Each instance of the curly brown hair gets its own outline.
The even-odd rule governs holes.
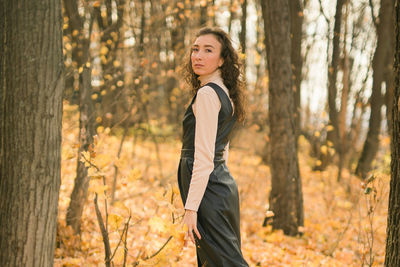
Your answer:
[[[228,88],[230,97],[233,102],[237,119],[239,122],[243,122],[245,117],[245,98],[244,89],[245,85],[242,72],[242,66],[238,54],[232,45],[232,41],[227,33],[218,27],[206,27],[201,29],[200,29],[196,36],[197,37],[210,34],[214,35],[221,45],[221,53],[220,55],[223,59],[223,64],[220,68],[223,81],[226,87]],[[186,82],[192,87],[193,93],[197,92],[201,86],[200,85],[199,75],[195,74],[192,67],[190,54],[189,58],[186,62],[183,69]]]

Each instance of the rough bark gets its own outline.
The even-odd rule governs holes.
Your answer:
[[[84,67],[83,71],[80,76],[79,108],[80,110],[79,125],[80,129],[79,138],[80,146],[78,150],[77,173],[74,183],[74,187],[70,199],[70,204],[67,210],[66,221],[68,225],[71,225],[75,233],[80,233],[81,229],[81,220],[84,206],[86,202],[90,178],[88,175],[87,168],[81,160],[81,153],[88,150],[89,146],[93,143],[93,137],[95,134],[95,124],[94,109],[91,97],[90,72],[91,72],[90,68]]]
[[[396,266],[400,266],[400,229],[399,225],[400,217],[400,144],[400,1],[396,0],[395,8],[396,20],[395,26],[396,28],[396,44],[394,69],[395,75],[395,84],[392,115],[392,124],[393,128],[392,135],[391,158],[391,174],[387,225],[386,251],[385,256],[385,266],[389,267]]]
[[[379,13],[379,21],[377,25],[377,46],[374,55],[372,64],[373,72],[373,78],[372,93],[370,97],[370,112],[369,127],[367,135],[355,173],[363,179],[365,179],[368,173],[371,169],[372,163],[377,153],[379,146],[379,137],[381,126],[381,108],[383,104],[382,83],[385,82],[385,76],[387,69],[388,58],[391,54],[391,37],[394,31],[391,25],[393,6],[393,0],[381,0],[381,7]]]
[[[44,267],[53,266],[59,189],[60,185],[61,149],[62,97],[64,83],[62,41],[62,25],[61,2],[53,0],[40,0],[34,1],[12,0],[0,2],[0,237],[0,258],[1,266],[11,266]]]
[[[78,14],[77,0],[63,0],[64,7],[69,23],[67,31],[70,33],[71,39],[76,45],[72,53],[72,58],[76,65],[79,72],[79,110],[80,114],[79,121],[79,139],[80,147],[78,151],[77,170],[77,175],[74,182],[74,187],[70,197],[71,201],[67,210],[66,221],[74,229],[75,233],[80,233],[81,227],[81,219],[84,207],[87,197],[87,193],[90,179],[87,175],[87,169],[80,160],[81,151],[86,151],[93,142],[93,137],[96,133],[95,124],[95,115],[94,106],[91,97],[92,93],[91,78],[91,68],[89,50],[90,40],[85,37],[83,18]],[[93,13],[91,17],[88,36],[90,36],[94,20]]]
[[[302,189],[297,156],[295,129],[295,124],[293,112],[294,106],[294,97],[292,85],[291,52],[290,27],[290,20],[289,5],[287,0],[270,0],[261,2],[264,21],[264,26],[266,38],[267,56],[269,75],[269,101],[270,149],[272,186],[269,198],[270,209],[275,213],[272,224],[274,229],[283,229],[284,233],[288,235],[295,235],[299,233],[299,227],[304,224]]]

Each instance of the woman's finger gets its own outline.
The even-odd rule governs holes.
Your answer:
[[[195,226],[194,229],[195,233],[200,240],[201,238],[201,236],[197,228],[197,226]]]
[[[190,238],[193,243],[194,244],[195,244],[195,240],[193,234],[193,230],[190,230],[188,233]]]

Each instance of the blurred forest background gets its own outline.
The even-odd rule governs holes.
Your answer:
[[[187,60],[197,30],[205,26],[217,26],[229,33],[242,61],[248,102],[246,120],[237,130],[231,142],[228,165],[239,186],[241,206],[242,251],[250,266],[384,266],[392,266],[385,252],[391,170],[391,148],[394,125],[395,73],[393,69],[395,54],[395,5],[393,0],[278,0],[274,1],[238,0],[84,0],[64,0],[59,5],[63,60],[61,183],[53,191],[59,193],[56,241],[54,253],[54,266],[195,266],[195,249],[193,245],[184,246],[184,230],[180,223],[184,212],[176,182],[181,144],[181,123],[185,109],[192,95],[179,70]],[[278,159],[273,153],[282,142],[287,145]],[[278,176],[278,170],[294,171],[284,179]],[[292,178],[296,186],[286,191]],[[399,257],[394,248],[392,263]],[[273,196],[280,195],[277,202]]]

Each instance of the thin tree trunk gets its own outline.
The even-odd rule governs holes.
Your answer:
[[[233,4],[235,0],[230,0],[230,6],[229,4],[230,10],[230,15],[228,23],[228,33],[231,34],[232,25],[233,21],[235,18],[236,11],[233,7]]]
[[[61,2],[52,0],[43,0],[31,1],[16,0],[12,1],[2,1],[0,5],[0,237],[0,266],[11,266],[44,267],[53,266],[56,231],[58,199],[60,183],[61,151],[62,96],[64,85],[62,38],[62,25]]]
[[[393,35],[393,28],[390,28],[392,18],[393,0],[381,0],[381,7],[379,13],[379,22],[377,26],[377,45],[373,59],[372,65],[373,71],[373,80],[372,93],[370,99],[370,113],[369,128],[360,158],[355,173],[363,179],[365,179],[368,173],[371,169],[372,162],[375,157],[379,147],[379,137],[381,126],[381,108],[383,103],[382,84],[385,80],[386,66],[390,55],[391,41],[391,35]]]
[[[358,142],[360,134],[361,129],[362,115],[364,113],[366,106],[362,101],[361,96],[361,94],[364,90],[364,86],[356,95],[354,104],[352,118],[350,128],[348,133],[346,142],[352,145],[347,148],[346,155],[346,159],[345,163],[348,169],[351,169],[352,164],[353,164],[356,152],[356,145]]]
[[[208,7],[208,1],[203,1],[200,8],[200,19],[199,23],[200,27],[202,27],[206,26],[207,22],[208,14],[207,15]]]
[[[337,90],[337,75],[339,67],[340,55],[340,42],[342,19],[342,12],[343,6],[346,0],[337,0],[334,29],[333,42],[333,49],[331,61],[328,71],[328,97],[329,117],[330,123],[334,128],[333,130],[328,132],[328,141],[330,141],[334,144],[336,149],[338,149],[339,137],[339,132],[338,113],[336,104]]]
[[[77,171],[77,175],[74,182],[74,187],[70,199],[70,204],[67,210],[66,220],[68,225],[71,225],[75,233],[80,233],[81,229],[81,220],[84,206],[86,202],[90,178],[87,174],[87,168],[81,160],[81,152],[88,151],[90,145],[93,144],[93,136],[97,133],[94,126],[95,124],[94,108],[91,97],[91,81],[90,76],[91,69],[84,66],[84,69],[80,76],[80,89],[79,96],[80,94],[79,108],[80,112],[79,123],[79,138],[80,146],[78,150]]]
[[[245,54],[246,52],[246,36],[247,32],[246,28],[247,16],[247,0],[243,0],[241,4],[241,12],[242,10],[241,19],[241,30],[239,35],[239,39],[241,48],[241,53]]]
[[[388,52],[389,56],[387,57],[385,79],[386,87],[385,98],[386,112],[386,116],[388,128],[388,132],[389,136],[392,136],[393,127],[392,122],[393,124],[392,115],[393,108],[394,90],[394,85],[395,87],[394,81],[395,77],[394,76],[393,64],[394,60],[394,53],[395,41],[394,34],[393,34],[391,35],[390,36],[390,48]],[[392,15],[392,19],[388,22],[390,23],[389,27],[394,30],[394,15]],[[393,5],[392,7],[392,11],[394,9]]]
[[[347,144],[346,143],[347,139],[346,130],[346,121],[347,113],[348,99],[350,88],[350,62],[348,53],[347,42],[345,41],[343,43],[343,57],[342,74],[343,72],[342,83],[343,85],[341,95],[341,103],[340,110],[338,116],[339,140],[340,149],[338,155],[339,155],[338,172],[337,181],[341,181],[341,175],[344,164]],[[346,38],[348,31],[348,22],[349,6],[349,2],[346,2],[345,7],[344,24],[345,22],[344,29],[344,40]]]
[[[392,122],[393,122],[392,117],[393,104],[394,94],[394,76],[393,69],[392,67],[387,70],[387,72],[385,76],[386,90],[385,97],[386,113],[386,117],[388,128],[388,132],[389,136],[392,136],[393,127]],[[388,59],[392,59],[394,58],[393,47],[391,50],[391,55]],[[388,65],[393,65],[392,60],[388,60]]]
[[[300,127],[301,123],[301,90],[302,70],[303,60],[301,52],[302,34],[302,27],[304,18],[303,11],[303,7],[302,0],[291,0],[289,2],[291,17],[291,57],[293,77],[294,104],[295,123],[296,137],[296,146],[298,137],[301,131]]]
[[[95,124],[95,117],[94,108],[92,100],[91,71],[91,64],[88,64],[90,59],[89,50],[90,40],[85,37],[83,26],[83,21],[78,12],[77,2],[74,0],[64,0],[64,8],[69,20],[69,25],[68,30],[71,34],[71,39],[77,45],[73,52],[73,59],[76,63],[79,70],[79,110],[80,114],[79,123],[79,142],[80,146],[78,150],[77,171],[77,175],[74,182],[74,187],[70,199],[70,203],[67,212],[66,219],[67,225],[71,225],[75,233],[80,233],[81,227],[81,219],[84,207],[87,197],[87,193],[90,179],[87,175],[87,169],[82,161],[80,161],[80,156],[82,151],[87,151],[93,142],[93,137],[96,133]],[[89,30],[89,37],[91,34],[95,15],[91,14]]]
[[[340,39],[341,35],[342,15],[342,10],[346,0],[337,0],[335,17],[333,39],[332,46],[332,53],[331,60],[328,67],[328,103],[329,125],[331,126],[327,133],[326,144],[333,144],[334,147],[337,153],[341,153],[340,152],[339,123],[337,105],[336,106],[337,90],[337,76],[339,67],[340,57]],[[320,170],[324,170],[329,164],[329,162],[332,158],[329,153],[321,153],[321,164],[314,169]],[[330,42],[329,38],[327,42]],[[329,49],[326,50],[329,52]]]
[[[400,266],[400,229],[399,225],[400,217],[400,144],[400,1],[396,0],[395,8],[396,20],[395,26],[396,32],[396,44],[394,69],[395,75],[395,84],[392,115],[393,130],[392,133],[391,160],[391,175],[387,225],[386,251],[385,256],[385,266],[389,267],[396,266]]]
[[[107,125],[108,127],[112,127],[121,122],[122,118],[125,117],[125,113],[129,112],[127,109],[129,105],[127,102],[127,98],[123,97],[124,90],[124,86],[119,85],[119,81],[123,81],[123,66],[118,60],[118,48],[124,34],[121,30],[123,23],[125,4],[125,0],[116,1],[117,12],[113,15],[117,14],[117,19],[113,24],[112,19],[112,5],[111,0],[107,0],[104,5],[106,12],[105,11],[102,17],[102,5],[94,7],[94,12],[101,37],[100,44],[102,48],[106,48],[107,53],[101,55],[101,62],[102,76],[105,77],[106,82],[99,88],[99,92],[106,92],[106,94],[101,96],[102,103],[101,108],[101,112],[103,115],[103,125]],[[112,118],[107,118],[106,114],[112,114]]]
[[[302,189],[297,156],[295,126],[293,111],[294,107],[294,96],[292,86],[291,51],[290,28],[290,20],[289,5],[287,0],[268,0],[261,2],[264,21],[265,29],[269,76],[269,100],[270,144],[272,187],[269,198],[270,207],[274,214],[272,225],[274,229],[283,229],[284,233],[288,235],[297,235],[299,232],[299,227],[304,224]]]

